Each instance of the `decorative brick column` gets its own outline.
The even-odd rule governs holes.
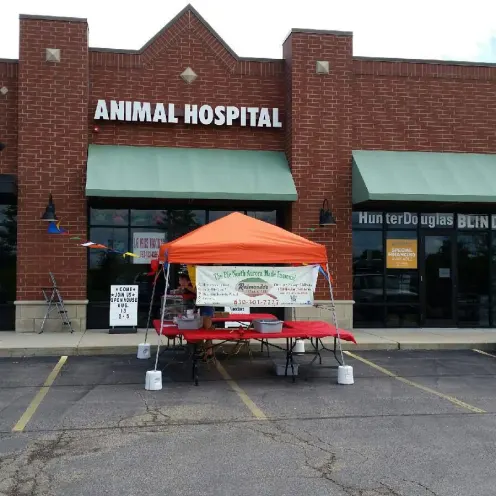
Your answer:
[[[18,211],[18,237],[16,331],[25,332],[38,330],[45,311],[41,288],[50,286],[49,271],[53,272],[68,307],[69,315],[76,330],[86,329],[86,282],[87,252],[67,236],[47,234],[47,223],[40,220],[47,204],[49,193],[53,194],[57,215],[63,226],[72,234],[86,237],[87,215],[84,190],[87,147],[88,106],[88,66],[87,23],[85,19],[21,16],[20,25],[19,81],[18,102],[18,180],[19,188]],[[58,315],[54,312],[45,329],[53,331],[62,328]]]
[[[334,294],[340,327],[352,328],[352,251],[351,206],[352,94],[353,67],[352,52],[352,33],[337,32],[293,30],[284,44],[284,57],[286,64],[286,93],[287,97],[286,150],[299,196],[298,202],[292,205],[291,226],[293,232],[327,246],[330,270],[334,280]],[[316,318],[330,320],[329,311],[325,309],[325,303],[329,301],[329,290],[321,276],[316,297],[317,303],[322,303],[322,308],[296,310],[296,319]],[[328,199],[331,210],[337,221],[337,226],[319,227],[319,212],[324,199]]]

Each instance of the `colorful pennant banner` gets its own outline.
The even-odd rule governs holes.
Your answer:
[[[110,253],[114,253],[122,255],[124,259],[126,256],[132,257],[137,257],[137,255],[131,252],[125,252],[119,251],[102,244],[91,242],[93,241],[86,241],[88,242],[81,243],[80,246],[88,248],[95,249],[105,250]],[[61,221],[56,222],[50,222],[47,230],[48,234],[59,235],[69,235],[69,232],[59,225]],[[70,239],[73,240],[77,240],[81,241],[83,238],[76,236],[71,236]]]

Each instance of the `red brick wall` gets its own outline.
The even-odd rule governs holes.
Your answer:
[[[121,123],[98,121],[100,133],[92,133],[95,108],[98,99],[129,100],[174,103],[177,109],[187,104],[195,104],[278,107],[284,119],[284,64],[283,60],[265,61],[239,60],[229,52],[193,13],[188,11],[171,26],[157,37],[140,53],[118,53],[90,50],[90,76],[91,80],[90,101],[88,110],[90,142],[101,144],[110,144],[242,149],[284,150],[284,131],[280,129],[256,128],[234,126],[226,127],[176,124],[144,123]],[[189,65],[199,77],[191,84],[185,83],[179,76]]]
[[[5,96],[0,93],[0,142],[4,143],[6,147],[0,154],[0,174],[16,174],[17,172],[17,89],[18,65],[17,61],[4,61],[0,60],[0,88],[5,87],[9,90]]]
[[[496,152],[496,67],[398,61],[390,61],[356,58],[353,63],[355,75],[354,82],[353,117],[354,136],[353,148],[361,149],[478,152]]]
[[[292,171],[298,191],[299,201],[292,206],[292,229],[296,233],[327,246],[330,270],[335,280],[335,299],[351,299],[351,174],[350,161],[352,137],[351,116],[352,92],[352,37],[347,35],[292,32],[284,47],[285,56],[291,57],[291,67],[287,79],[289,85],[288,90],[292,92],[290,113],[291,125],[291,136],[288,143]],[[319,213],[324,199],[328,199],[331,209],[337,220],[337,226],[318,227]],[[331,69],[328,75],[316,75],[316,64],[318,60],[329,61]],[[328,291],[322,283],[318,291],[317,298],[329,298]]]
[[[18,164],[19,197],[18,218],[18,264],[17,299],[22,300],[41,300],[41,287],[49,284],[48,271],[54,271],[65,299],[86,299],[86,250],[79,247],[67,237],[47,234],[47,224],[39,220],[46,206],[49,193],[53,192],[57,213],[63,224],[72,234],[86,235],[86,203],[84,195],[87,133],[88,58],[86,22],[21,18],[20,25],[20,57],[19,61],[18,128],[19,143]],[[61,48],[61,63],[49,63],[45,61],[45,48]]]

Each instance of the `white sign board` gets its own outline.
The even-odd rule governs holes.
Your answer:
[[[239,307],[304,307],[313,305],[313,290],[315,282],[315,265],[297,267],[231,266],[220,267],[216,266],[197,266],[196,276],[197,298],[197,305]]]
[[[185,124],[194,124],[224,126],[232,126],[234,122],[239,121],[239,125],[245,127],[254,127],[281,128],[282,124],[278,108],[255,107],[219,106],[187,104],[178,112],[174,103],[165,104],[161,102],[155,103],[150,102],[105,100],[101,99],[97,103],[94,116],[94,120],[102,120],[136,122],[146,122],[176,124],[180,122],[179,115],[181,114],[181,122]]]
[[[137,326],[138,316],[138,285],[111,285],[110,306],[109,325],[110,327],[119,326],[128,326],[130,327]]]
[[[224,311],[229,313],[232,314],[249,314],[250,312],[250,307],[226,307],[225,306]],[[249,322],[226,322],[225,325],[226,328],[238,328],[241,326],[239,325],[248,326]]]
[[[142,232],[144,233],[136,232],[133,235],[133,253],[137,256],[133,258],[133,264],[150,264],[151,261],[158,258],[160,246],[165,242],[165,233],[160,233],[154,232],[150,233]]]

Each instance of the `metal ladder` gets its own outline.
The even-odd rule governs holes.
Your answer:
[[[65,307],[63,298],[59,290],[53,273],[49,272],[50,278],[52,282],[52,287],[48,288],[42,288],[43,295],[47,304],[47,309],[40,328],[39,334],[43,333],[45,323],[51,312],[56,310],[64,326],[68,327],[73,334],[74,330],[71,321],[69,320],[68,313]]]

